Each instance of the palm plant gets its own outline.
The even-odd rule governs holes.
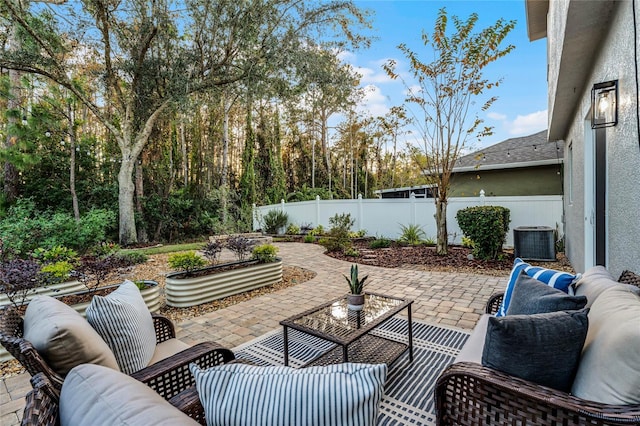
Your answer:
[[[410,245],[418,245],[422,243],[426,237],[425,233],[421,226],[415,224],[406,226],[400,225],[402,230],[402,234],[399,240]]]

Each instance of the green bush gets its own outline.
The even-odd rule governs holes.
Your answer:
[[[274,210],[276,209],[268,211],[263,218],[264,227],[264,231],[269,234],[277,234],[279,230],[287,225],[289,219],[288,214],[280,210]]]
[[[41,271],[45,276],[47,282],[52,283],[58,283],[66,281],[70,278],[70,275],[74,268],[74,267],[69,261],[64,260],[60,261],[56,261],[42,266]]]
[[[204,259],[195,253],[195,251],[188,251],[186,252],[173,254],[168,257],[168,262],[171,267],[178,270],[183,271],[190,273],[197,269],[206,265],[207,263]]]
[[[418,245],[422,243],[426,237],[425,233],[421,226],[413,224],[414,225],[400,225],[402,230],[402,234],[399,241],[411,245]]]
[[[361,230],[355,231],[350,231],[349,233],[349,237],[352,238],[362,238],[366,236],[366,230],[362,229]]]
[[[506,235],[509,229],[510,215],[510,211],[506,208],[499,206],[479,206],[477,207],[471,207],[457,211],[456,218],[461,229],[466,237],[471,239],[474,243],[473,252],[474,256],[481,259],[497,259],[502,250],[502,246],[506,239]]]
[[[144,263],[148,261],[148,256],[144,253],[140,251],[131,251],[129,252],[123,252],[115,254],[116,257],[122,260],[123,265],[135,265]]]
[[[312,229],[309,233],[309,235],[316,236],[320,236],[324,234],[325,232],[324,228],[322,225],[318,225],[318,226]]]
[[[18,256],[24,256],[38,248],[49,249],[59,246],[70,248],[82,253],[99,242],[107,239],[109,232],[115,228],[116,215],[112,211],[97,209],[90,210],[82,216],[78,223],[71,214],[63,213],[54,213],[37,211],[34,202],[29,199],[20,199],[8,210],[7,214],[0,222],[0,237]]]
[[[385,248],[387,248],[391,246],[391,240],[383,237],[379,237],[369,243],[369,247],[372,249]]]
[[[268,263],[276,261],[276,256],[279,249],[273,245],[269,244],[263,244],[258,246],[253,249],[252,253],[252,257],[257,260],[261,263]]]
[[[33,252],[33,257],[38,260],[42,263],[50,263],[55,262],[66,261],[72,263],[77,262],[79,258],[76,251],[62,246],[56,246],[50,249],[38,248]]]
[[[313,243],[317,240],[316,239],[313,235],[305,235],[303,239],[303,242],[306,243]]]
[[[350,214],[346,214],[337,214],[330,218],[329,222],[331,226],[326,238],[321,239],[320,243],[326,247],[328,251],[345,251],[351,248],[350,230],[356,220],[351,218]],[[322,244],[324,240],[326,244]]]
[[[293,224],[289,224],[287,228],[285,233],[289,235],[296,235],[300,234],[300,227],[297,227],[299,226]]]

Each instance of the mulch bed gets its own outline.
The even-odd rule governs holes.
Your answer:
[[[383,248],[373,249],[369,248],[370,241],[354,241],[353,246],[359,254],[358,256],[348,256],[341,252],[331,252],[326,255],[342,260],[354,263],[391,268],[406,268],[418,270],[449,272],[459,272],[474,273],[497,276],[507,275],[513,266],[514,256],[512,250],[506,250],[501,256],[501,260],[482,260],[474,258],[471,249],[459,246],[449,246],[449,253],[444,256],[437,255],[435,247],[423,245],[419,246],[404,246],[394,242],[389,248]],[[563,271],[574,272],[563,253],[559,253],[555,262],[543,262],[527,261],[532,264]]]

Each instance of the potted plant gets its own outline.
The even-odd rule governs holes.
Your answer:
[[[189,307],[209,302],[269,285],[274,284],[282,279],[282,260],[276,257],[277,248],[270,244],[265,244],[255,247],[253,241],[243,236],[230,237],[223,246],[233,252],[239,261],[224,263],[217,263],[222,242],[216,241],[207,243],[201,251],[210,261],[210,266],[201,267],[207,262],[195,252],[191,253],[180,263],[176,262],[178,254],[171,256],[169,260],[171,266],[179,270],[166,276],[165,291],[167,305],[175,307]],[[252,259],[245,260],[250,254]]]
[[[352,264],[350,272],[350,277],[345,276],[345,278],[349,284],[350,292],[347,297],[348,308],[352,310],[357,311],[362,310],[364,303],[364,295],[363,290],[365,281],[368,277],[368,275],[360,279],[359,277],[358,268],[357,264]]]

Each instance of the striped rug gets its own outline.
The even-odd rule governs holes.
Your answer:
[[[433,390],[437,378],[442,370],[452,362],[470,335],[467,331],[414,321],[413,325],[414,345],[414,361],[410,364],[407,352],[397,360],[389,370],[385,387],[385,396],[382,401],[378,421],[378,425],[431,425],[435,423],[435,407],[433,397]],[[258,365],[283,365],[283,341],[282,330],[276,330],[234,349],[237,358],[246,359]],[[324,340],[290,329],[289,334],[289,360],[291,366],[298,367],[302,365],[332,348],[333,344]],[[407,343],[407,321],[401,318],[393,318],[372,332],[376,335]]]

